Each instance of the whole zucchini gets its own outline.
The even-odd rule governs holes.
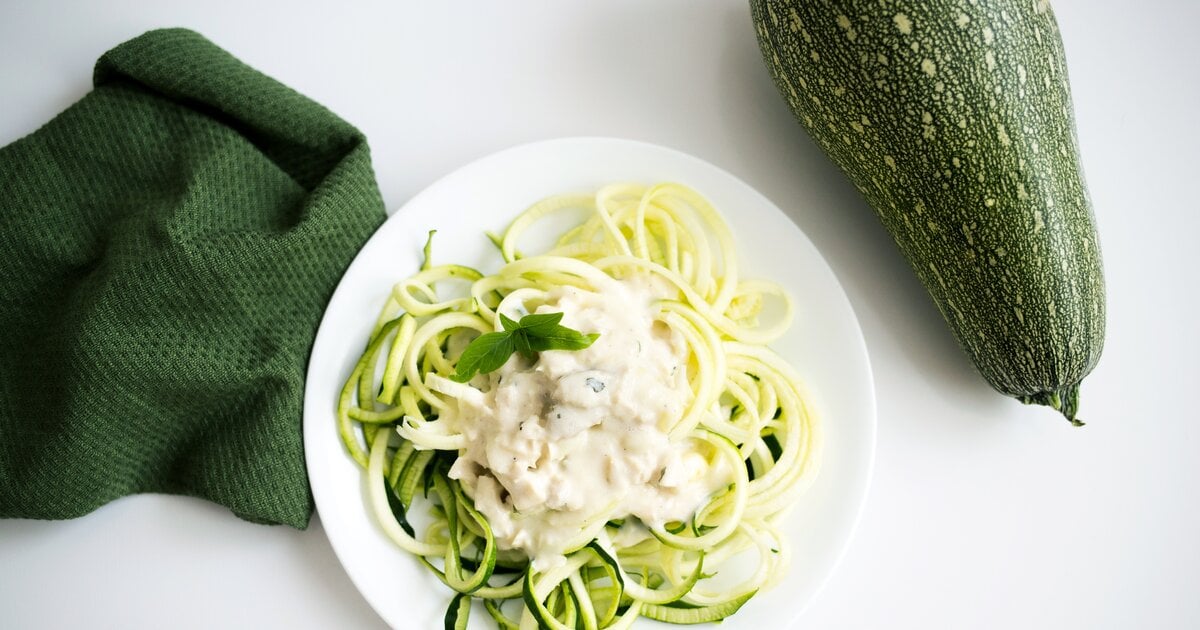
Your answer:
[[[796,118],[866,198],[920,278],[963,347],[988,382],[1003,394],[1058,409],[1076,425],[1079,384],[1101,357],[1105,324],[1104,281],[1095,222],[1080,166],[1064,53],[1056,21],[1046,0],[751,0],[752,15],[764,60]]]

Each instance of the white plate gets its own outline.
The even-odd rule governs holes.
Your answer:
[[[864,341],[853,311],[833,273],[804,234],[770,201],[730,174],[696,158],[658,146],[618,139],[570,138],[523,145],[480,159],[442,178],[406,204],[377,231],[354,260],[334,293],[318,332],[308,368],[304,413],[304,435],[308,471],[319,515],[335,551],[355,585],[386,622],[397,628],[440,628],[450,592],[412,557],[390,544],[367,512],[362,473],[344,451],[335,428],[336,396],[364,346],[371,327],[392,285],[416,271],[428,229],[438,229],[432,253],[436,263],[457,262],[493,272],[501,262],[483,231],[501,231],[513,217],[531,203],[552,194],[592,190],[615,181],[678,181],[704,194],[727,219],[735,235],[744,276],[766,277],[781,283],[797,299],[797,316],[789,333],[771,346],[797,368],[811,389],[826,437],[819,477],[788,520],[786,529],[796,549],[790,573],[778,587],[753,599],[722,627],[790,628],[818,592],[847,547],[867,492],[874,454],[875,410],[873,383]],[[471,628],[487,628],[489,620],[480,606],[472,616]]]

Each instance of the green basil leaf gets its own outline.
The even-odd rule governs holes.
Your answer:
[[[532,349],[539,352],[549,350],[580,350],[588,348],[599,337],[599,333],[584,334],[569,328],[559,326],[548,334],[536,336],[529,335],[529,343]]]
[[[562,327],[558,325],[564,316],[562,312],[550,313],[532,314],[521,317],[520,328],[525,330],[532,336],[542,336]]]
[[[449,378],[458,382],[467,382],[478,373],[489,373],[503,366],[515,351],[534,361],[536,352],[548,350],[578,350],[588,348],[600,335],[596,333],[586,334],[560,325],[564,313],[558,312],[526,315],[518,323],[503,314],[498,314],[504,330],[489,333],[479,336],[468,345],[459,359],[455,374]]]
[[[503,329],[510,332],[518,329],[521,327],[519,323],[513,320],[502,313],[498,313],[499,317],[501,321]]]
[[[467,382],[477,373],[487,373],[502,367],[515,350],[514,342],[510,333],[506,332],[493,332],[479,336],[468,345],[459,359],[456,368],[456,373],[449,378],[457,382]]]
[[[530,337],[524,329],[518,329],[511,333],[514,344],[515,350],[521,354],[527,359],[532,360],[535,358],[534,351],[530,343]]]

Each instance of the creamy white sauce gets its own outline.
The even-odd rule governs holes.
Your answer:
[[[440,419],[465,435],[469,443],[449,472],[451,477],[459,479],[491,527],[500,548],[523,550],[540,570],[561,563],[566,547],[577,543],[581,533],[611,519],[633,516],[648,526],[689,519],[711,493],[729,482],[728,470],[711,462],[693,440],[670,441],[666,431],[680,418],[692,395],[687,382],[686,347],[681,335],[655,319],[654,301],[672,293],[642,277],[613,282],[598,293],[565,286],[551,291],[534,312],[563,312],[562,326],[601,335],[589,348],[578,351],[546,351],[533,364],[517,355],[482,381],[491,385],[481,401],[456,400]]]

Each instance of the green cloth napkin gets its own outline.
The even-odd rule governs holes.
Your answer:
[[[246,520],[305,528],[313,511],[302,446],[301,412],[306,363],[320,317],[334,287],[352,257],[385,216],[363,135],[326,109],[247,66],[193,31],[171,29],[148,32],[107,52],[95,65],[94,91],[34,133],[0,150],[0,517],[55,519],[79,517],[114,499],[139,492],[181,493],[221,503]]]

